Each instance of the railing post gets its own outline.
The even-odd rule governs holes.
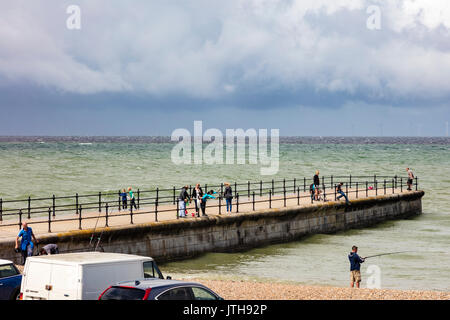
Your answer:
[[[82,230],[82,206],[80,205],[78,209],[79,215],[79,230]]]
[[[223,185],[224,187],[223,183],[221,183],[220,188],[220,197],[224,196],[223,195],[223,191],[224,193],[223,189]]]
[[[284,207],[286,207],[286,190],[284,187],[283,191],[284,203]]]
[[[284,193],[286,189],[285,181],[286,183],[285,177],[283,180],[283,189]]]
[[[392,179],[392,193],[394,194],[395,193],[394,190],[394,179]]]
[[[176,191],[174,190],[176,190],[174,185],[173,190],[173,203],[175,206],[176,196]]]
[[[134,206],[130,205],[130,224],[133,224],[133,207]]]
[[[273,191],[269,190],[269,209],[273,208],[272,207],[271,205],[272,201],[272,192]]]
[[[323,194],[324,201],[325,203],[326,195],[326,186],[324,183],[323,186],[324,196]]]
[[[397,187],[397,175],[395,175],[395,190]]]
[[[234,185],[234,189],[235,197],[237,196],[237,184],[235,181]],[[206,193],[206,190],[205,191]]]
[[[106,203],[105,208],[105,226],[108,227],[109,227],[108,222],[109,208],[108,203]]]
[[[137,194],[137,208],[140,209],[140,190],[138,187]]]
[[[254,190],[252,196],[253,198],[253,202],[252,200],[253,204],[253,211],[255,211],[255,193]]]
[[[19,231],[22,227],[22,210],[19,210]]]
[[[239,210],[239,193],[237,193],[236,198],[236,211],[238,214]]]
[[[260,180],[260,197],[262,197],[262,193],[263,185],[262,180]]]
[[[304,177],[303,181],[304,179],[304,192],[306,192],[306,178]]]
[[[272,194],[274,194],[274,179],[272,179]]]
[[[358,180],[356,183],[356,199],[358,199]]]
[[[294,178],[293,183],[293,191],[295,195],[296,189],[296,178]]]
[[[3,221],[2,215],[3,215],[2,200],[0,197],[0,221]]]
[[[333,187],[334,186],[333,181],[333,175],[331,175],[330,181],[331,179],[330,186]]]
[[[221,215],[221,203],[222,195],[223,191],[219,196],[219,200],[218,198],[219,204],[219,215]],[[196,201],[195,199],[194,201]]]
[[[376,179],[376,175],[374,173],[374,185],[375,185],[377,180]]]
[[[297,205],[300,205],[300,189],[301,188],[297,187]]]
[[[159,197],[159,188],[157,188],[156,191],[155,209],[155,222],[158,222],[158,213]]]
[[[334,200],[337,201],[337,191],[336,190],[337,186],[335,184],[334,187]]]
[[[55,195],[53,195],[52,200],[53,216],[54,218],[56,215],[56,206],[55,204],[56,200]]]
[[[118,209],[119,213],[121,210],[121,198],[120,193],[121,193],[119,189],[118,196]]]
[[[416,183],[416,191],[418,191],[418,177],[415,177]]]
[[[348,196],[348,184],[346,181],[346,193]]]
[[[376,179],[375,184],[376,197],[378,194],[378,183]]]
[[[248,181],[248,200],[250,197],[250,181]]]
[[[51,216],[52,210],[50,207],[48,210],[48,233],[51,233]]]
[[[30,219],[31,215],[31,197],[28,197],[28,219]]]
[[[368,197],[368,182],[366,179],[366,197]]]
[[[401,188],[401,192],[403,192],[403,187],[402,176],[401,178],[400,181],[401,179],[400,184]]]
[[[177,209],[176,214],[176,218],[179,219],[179,201],[176,201]]]
[[[79,214],[79,200],[78,193],[76,193],[76,214]]]
[[[349,181],[350,189],[352,188],[352,177],[350,173],[349,177]]]
[[[386,179],[384,179],[384,194],[386,194]]]

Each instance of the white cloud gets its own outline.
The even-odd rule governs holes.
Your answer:
[[[200,98],[216,99],[250,88],[282,88],[293,91],[311,88],[312,92],[326,92],[389,98],[420,97],[446,98],[450,93],[450,87],[445,78],[450,72],[450,50],[429,46],[426,42],[428,35],[444,43],[448,43],[448,34],[435,33],[437,28],[450,28],[448,1],[393,0],[384,2],[362,0],[318,1],[245,0],[213,1],[202,0],[180,4],[175,1],[155,2],[133,1],[132,5],[118,1],[77,1],[82,11],[82,31],[69,31],[65,27],[67,1],[19,1],[3,1],[0,16],[0,74],[6,83],[18,83],[28,81],[41,86],[78,93],[117,92],[147,93],[156,96],[177,94]],[[366,29],[366,7],[377,2],[382,8],[382,31],[370,31]]]

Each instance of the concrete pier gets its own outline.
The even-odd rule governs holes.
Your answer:
[[[221,215],[211,213],[208,217],[178,219],[167,217],[158,222],[145,222],[137,221],[134,225],[126,224],[107,227],[98,227],[103,223],[98,223],[91,245],[90,243],[94,230],[90,229],[51,233],[39,233],[37,227],[33,229],[41,245],[48,243],[57,243],[61,252],[88,251],[94,249],[100,236],[101,240],[98,247],[108,252],[128,253],[151,256],[159,262],[188,258],[207,252],[226,252],[243,250],[269,244],[292,241],[308,235],[322,233],[332,233],[352,228],[361,228],[392,219],[399,219],[421,214],[422,210],[421,198],[425,195],[423,191],[411,191],[375,196],[371,196],[361,199],[352,199],[352,203],[349,207],[342,201],[317,202],[298,205],[296,199],[290,199],[285,208],[283,201],[274,202],[273,209],[257,208],[253,211],[250,203],[240,209],[240,213],[227,213],[223,210]],[[0,257],[18,262],[21,256],[14,252],[14,235],[18,232],[18,227],[5,235],[0,241]]]

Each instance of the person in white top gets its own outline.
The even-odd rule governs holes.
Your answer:
[[[412,170],[409,169],[411,168],[406,168],[406,170],[408,174],[408,178],[407,183],[408,187],[407,190],[410,191],[413,189],[411,188],[413,183],[414,175],[412,171]]]

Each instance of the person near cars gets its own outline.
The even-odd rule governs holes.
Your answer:
[[[227,212],[232,212],[232,202],[233,196],[232,189],[229,183],[227,182],[224,183],[225,186],[224,195],[223,195],[226,200],[226,204]]]
[[[181,190],[178,200],[179,202],[179,217],[185,218],[186,216],[186,205],[187,203],[190,199],[190,197],[187,190],[188,190],[189,186],[187,185],[185,185]]]
[[[351,279],[350,285],[353,289],[355,281],[356,283],[356,287],[359,288],[360,286],[361,279],[360,268],[360,264],[364,262],[365,260],[366,259],[362,258],[357,254],[358,248],[357,246],[352,246],[352,250],[348,256],[350,263],[350,281]]]
[[[24,265],[27,257],[29,257],[33,255],[33,253],[34,243],[38,244],[38,241],[35,236],[33,232],[31,227],[28,227],[27,222],[23,222],[22,224],[22,228],[19,232],[16,238],[15,243],[15,248],[17,252],[19,249],[19,245],[18,243],[20,238],[21,243],[20,244],[20,251],[22,255],[22,265]]]
[[[59,250],[57,245],[55,244],[47,244],[39,250],[39,254],[42,255],[50,255],[59,254]]]

